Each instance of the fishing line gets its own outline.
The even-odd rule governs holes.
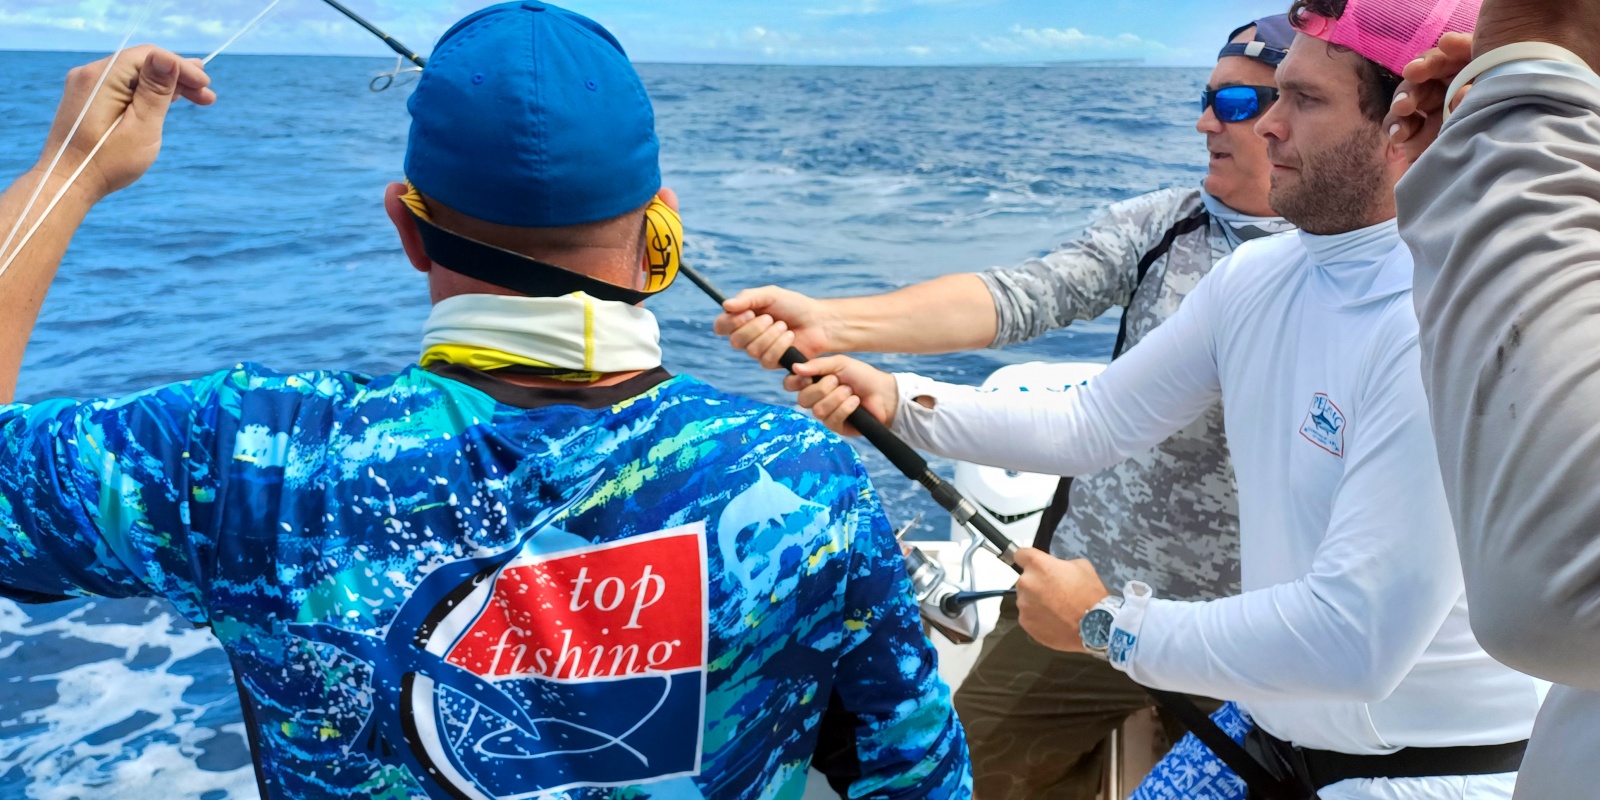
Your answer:
[[[45,208],[40,216],[0,266],[0,277],[3,277],[28,244],[118,128],[127,115],[125,110],[114,122]],[[159,0],[150,0],[144,12],[129,31],[100,78],[73,128],[46,174],[50,175],[66,151],[99,91],[137,29],[145,20]],[[204,60],[207,64],[262,21],[283,0],[274,0],[265,10],[219,48]],[[44,184],[42,179],[28,207],[25,208],[12,232],[13,238],[24,223]],[[0,246],[0,253],[6,252]]]
[[[209,63],[262,22],[281,4],[282,0],[274,0],[268,6],[245,26],[214,51],[202,60],[202,66],[209,65]]]
[[[149,0],[139,15],[134,18],[111,58],[108,66],[99,77],[86,102],[57,152],[44,172],[46,176],[53,174],[87,116],[94,99],[108,78],[121,54],[125,51],[129,42],[160,0]],[[0,247],[0,255],[4,255],[9,249],[40,197],[46,181],[41,180],[27,202],[8,236]],[[0,266],[0,275],[4,274],[5,268]],[[19,245],[18,252],[23,248]],[[9,266],[9,260],[4,263]]]

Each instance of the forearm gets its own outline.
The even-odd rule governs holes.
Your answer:
[[[1290,584],[1207,602],[1148,601],[1130,659],[1120,666],[1137,682],[1157,689],[1233,699],[1244,702],[1325,701],[1376,702],[1390,694],[1404,674],[1375,675],[1370,662],[1374,648],[1356,620],[1340,616],[1337,610],[1320,601],[1302,584]],[[1271,659],[1260,658],[1261,653],[1272,653]]]
[[[1220,398],[1220,388],[1207,321],[1208,292],[1203,285],[1180,312],[1095,379],[1081,385],[1030,387],[1029,391],[987,391],[938,383],[910,376],[899,377],[894,428],[913,445],[950,458],[1020,471],[1062,475],[1082,475],[1148,450],[1204,413]]]
[[[836,322],[831,338],[839,352],[883,352],[933,354],[979,349],[989,346],[996,334],[997,316],[993,298],[982,280],[972,273],[946,276],[878,296],[823,301]]]
[[[1594,311],[1600,304],[1600,91],[1575,77],[1510,73],[1480,80],[1438,140],[1402,184],[1399,197],[1404,234],[1417,256],[1418,315],[1423,329],[1424,367],[1445,478],[1458,531],[1474,631],[1490,653],[1514,669],[1588,690],[1600,689],[1600,554],[1594,546],[1600,499],[1594,481],[1600,458],[1594,431],[1600,396],[1600,318]]]
[[[1070,476],[1081,475],[1109,466],[1164,439],[1167,434],[1157,429],[1140,438],[1112,425],[1077,389],[988,392],[971,387],[940,383],[912,375],[897,375],[899,402],[894,428],[911,446],[944,457],[1008,470]]]
[[[93,204],[83,191],[71,189],[0,278],[0,404],[13,402],[23,356],[44,300],[72,238]],[[23,174],[0,198],[0,243],[11,237],[11,245],[0,257],[0,265],[7,261],[50,202],[66,183],[66,175],[46,175],[40,169]],[[18,226],[24,209],[37,189],[40,196],[13,239],[10,234]]]

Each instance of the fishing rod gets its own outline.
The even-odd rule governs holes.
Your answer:
[[[987,544],[1006,565],[1021,573],[1014,560],[1018,547],[983,516],[960,491],[934,473],[925,459],[863,408],[858,408],[846,420],[909,478],[922,485],[960,525],[980,535],[974,542]],[[1145,687],[1157,704],[1174,716],[1255,792],[1267,800],[1315,800],[1315,792],[1307,793],[1291,781],[1283,779],[1234,740],[1186,695]],[[377,36],[398,53],[421,68],[427,66],[425,60],[335,0],[323,1]],[[679,270],[721,307],[728,297],[698,271],[680,262]],[[788,370],[810,359],[791,346],[779,361]],[[925,571],[936,571],[936,565],[914,547],[908,557],[920,560]],[[973,592],[950,602],[953,608],[977,600]],[[923,585],[912,576],[920,594]],[[942,575],[933,578],[934,582],[942,580]]]
[[[410,61],[419,68],[426,68],[427,60],[405,46],[359,15],[336,0],[324,0],[325,3],[376,36],[403,58]]]
[[[1016,544],[978,512],[974,504],[953,485],[936,474],[924,458],[863,407],[853,412],[846,420],[907,477],[922,485],[939,505],[949,513],[959,525],[981,536],[1000,560],[1020,573],[1021,569],[1015,564]],[[695,269],[681,263],[678,270],[720,306],[727,302],[727,296]],[[810,360],[797,349],[791,346],[780,359],[780,365],[792,372],[795,366]]]

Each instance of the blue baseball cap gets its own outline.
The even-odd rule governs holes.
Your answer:
[[[1221,50],[1218,57],[1239,56],[1251,58],[1276,68],[1286,57],[1297,34],[1286,13],[1262,18],[1237,28],[1229,36],[1230,43]],[[1255,28],[1253,41],[1246,43],[1234,43],[1230,41],[1251,27]]]
[[[517,227],[565,227],[610,219],[644,207],[662,186],[652,103],[622,46],[606,29],[589,19],[546,2],[502,3],[474,13],[453,26],[438,43],[408,104],[413,119],[405,167],[407,177],[419,191],[456,211],[484,222]]]

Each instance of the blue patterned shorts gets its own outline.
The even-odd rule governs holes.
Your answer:
[[[1246,800],[1248,793],[1245,783],[1207,747],[1191,734],[1184,736],[1131,796],[1130,800]],[[1253,722],[1235,703],[1228,703],[1210,717],[1232,738],[1240,742],[1254,726]]]

